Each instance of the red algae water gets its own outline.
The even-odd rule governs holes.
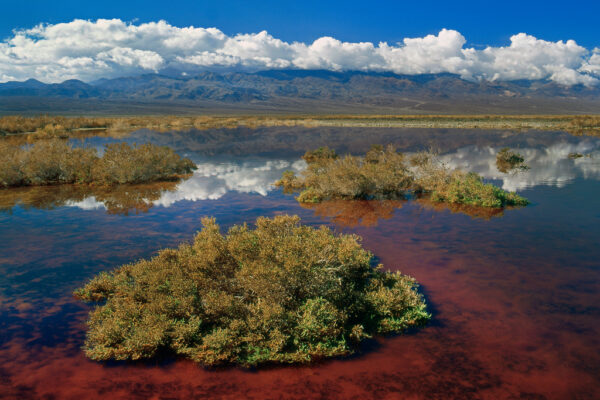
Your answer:
[[[168,144],[200,165],[193,177],[177,186],[132,187],[115,195],[54,188],[2,191],[0,197],[0,399],[187,399],[191,398],[248,399],[600,399],[600,261],[600,140],[555,132],[521,133],[473,131],[332,130],[270,130],[257,133],[251,130],[175,133],[137,132],[130,140]],[[304,366],[205,369],[191,362],[167,358],[142,362],[92,362],[81,351],[85,336],[85,321],[91,306],[76,301],[70,293],[99,272],[154,254],[157,250],[191,240],[204,215],[214,216],[223,227],[281,213],[299,214],[307,225],[326,224],[341,232],[360,234],[364,244],[387,269],[399,270],[418,279],[433,317],[429,326],[401,335],[367,340],[355,356]],[[530,207],[494,211],[438,205],[415,199],[389,202],[333,202],[305,208],[270,185],[286,169],[302,169],[299,157],[304,150],[324,144],[350,152],[365,152],[370,143],[392,143],[410,152],[436,143],[450,165],[479,173],[487,180],[530,199]],[[495,150],[508,146],[521,152],[532,169],[523,173],[503,174],[495,169]],[[572,151],[591,155],[577,160],[567,158]]]

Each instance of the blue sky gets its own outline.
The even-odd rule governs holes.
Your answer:
[[[228,35],[266,30],[274,36],[286,41],[311,41],[323,35],[334,36],[343,41],[395,42],[406,37],[417,37],[436,33],[443,28],[458,30],[467,38],[467,46],[507,44],[511,35],[522,32],[551,41],[573,39],[586,48],[600,47],[600,1],[378,1],[236,1],[228,0],[198,1],[106,0],[96,1],[74,0],[21,0],[17,1],[3,1],[0,17],[0,36],[6,39],[14,28],[29,28],[41,22],[54,23],[70,21],[76,19],[118,18],[127,21],[147,22],[163,19],[176,26],[217,27]]]
[[[468,80],[490,80],[547,79],[563,85],[600,85],[600,2],[504,1],[427,2],[327,1],[304,0],[295,2],[222,0],[218,1],[174,1],[108,0],[91,2],[82,0],[22,0],[3,3],[0,15],[0,82],[33,78],[46,82],[58,82],[69,79],[92,80],[149,73],[192,74],[207,70],[320,69],[333,70],[389,71],[400,74],[451,73]]]

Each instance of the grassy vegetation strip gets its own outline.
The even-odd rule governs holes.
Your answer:
[[[360,238],[354,235],[335,235],[326,227],[314,228],[301,225],[298,216],[277,216],[273,218],[258,218],[255,230],[245,225],[232,227],[225,236],[213,219],[202,219],[203,227],[191,244],[183,244],[177,249],[163,250],[154,258],[122,266],[113,271],[100,274],[75,293],[76,297],[91,302],[106,301],[90,313],[85,348],[86,355],[95,360],[122,360],[151,358],[161,353],[176,354],[208,366],[229,363],[251,366],[266,363],[306,363],[320,358],[347,355],[354,352],[358,343],[374,334],[394,333],[426,323],[430,317],[413,278],[397,273],[390,273],[371,266],[372,254],[360,247]]]
[[[242,126],[253,128],[265,126],[300,126],[313,127],[328,126],[351,127],[390,127],[423,128],[498,129],[562,130],[582,134],[598,134],[600,130],[600,116],[586,116],[512,115],[329,115],[241,116],[203,116],[189,117],[181,116],[119,117],[71,118],[56,116],[25,117],[19,116],[7,116],[0,118],[0,134],[32,133],[40,137],[56,137],[69,136],[70,132],[85,129],[101,129],[117,132],[143,128],[159,130],[232,128]]]
[[[387,147],[376,145],[363,157],[348,155],[340,157],[331,149],[324,147],[305,154],[303,158],[307,163],[307,167],[298,177],[293,171],[286,171],[276,185],[284,188],[287,192],[300,191],[297,200],[302,203],[317,203],[323,201],[338,199],[396,199],[405,197],[408,192],[427,193],[433,201],[499,208],[506,206],[527,205],[528,201],[512,192],[507,192],[491,184],[484,183],[481,177],[473,173],[467,173],[457,170],[451,170],[432,153],[424,152],[417,154],[408,162],[403,154],[396,152],[392,145]]]
[[[179,156],[170,148],[148,144],[131,146],[125,143],[107,144],[101,157],[99,157],[95,148],[76,148],[65,141],[54,139],[47,141],[40,141],[28,146],[16,146],[0,142],[0,187],[31,186],[57,184],[91,184],[106,185],[130,183],[140,183],[169,180],[191,173],[196,167],[191,160]]]

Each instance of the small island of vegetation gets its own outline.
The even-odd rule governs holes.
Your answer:
[[[525,162],[524,157],[520,154],[511,150],[510,148],[504,147],[497,152],[496,159],[496,164],[497,168],[500,172],[505,173],[523,171],[528,170],[529,166]]]
[[[430,318],[423,298],[418,292],[415,280],[403,274],[382,271],[382,266],[372,267],[372,254],[361,247],[360,238],[354,235],[335,235],[326,227],[314,228],[302,225],[298,216],[277,216],[273,218],[258,218],[254,230],[245,225],[231,227],[224,236],[213,218],[202,219],[203,227],[191,244],[183,244],[177,249],[165,249],[153,258],[122,266],[113,271],[100,274],[74,293],[78,299],[91,302],[105,302],[90,312],[85,349],[86,355],[95,360],[137,360],[167,353],[189,358],[203,365],[235,364],[249,366],[267,363],[306,363],[327,357],[342,356],[354,353],[362,340],[376,334],[396,333],[425,324]]]
[[[173,180],[192,172],[197,167],[191,160],[181,157],[170,148],[151,144],[131,145],[124,143],[106,144],[102,156],[98,156],[96,149],[88,147],[82,148],[74,147],[66,141],[55,139],[46,141],[39,141],[31,145],[24,146],[12,145],[0,142],[0,188],[24,186],[31,186],[61,184],[86,184],[103,185],[126,184]]]
[[[479,175],[458,170],[451,170],[431,152],[422,152],[415,155],[409,160],[391,146],[374,145],[364,157],[348,155],[340,157],[331,149],[324,147],[306,153],[303,158],[309,166],[298,177],[293,171],[286,171],[276,185],[284,188],[286,192],[301,191],[297,199],[300,203],[317,203],[323,201],[337,199],[395,199],[404,198],[408,192],[423,194],[429,194],[432,201],[463,204],[485,207],[519,206],[528,204],[527,200],[513,192],[507,192],[491,184],[486,184]]]

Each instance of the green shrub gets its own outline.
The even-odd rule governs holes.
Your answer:
[[[325,163],[332,160],[339,158],[336,152],[332,149],[330,149],[326,146],[317,148],[315,151],[307,151],[302,158],[309,164],[318,163]]]
[[[568,158],[573,160],[578,159],[584,157],[590,158],[592,157],[592,153],[582,154],[583,153],[573,152],[568,154]]]
[[[477,206],[498,208],[506,206],[523,206],[528,204],[527,200],[513,192],[507,192],[491,184],[487,184],[483,183],[481,177],[474,173],[454,173],[451,178],[449,183],[443,187],[439,187],[431,193],[432,200],[443,202],[464,204]]]
[[[525,206],[530,202],[513,192],[508,192],[491,184],[486,184],[478,174],[472,172],[466,173],[459,170],[451,170],[432,152],[422,152],[413,156],[411,160],[414,169],[415,183],[415,191],[430,194],[430,200],[454,204],[462,204],[481,207],[501,208],[507,206]]]
[[[513,171],[522,171],[530,169],[524,162],[524,157],[520,154],[516,152],[511,151],[508,147],[504,147],[497,153],[496,158],[496,165],[499,171],[503,173],[507,173]]]
[[[25,180],[25,175],[23,169],[24,161],[24,156],[23,152],[19,151],[19,148],[15,146],[8,146],[0,143],[0,187],[7,186],[21,186]]]
[[[307,152],[304,157],[308,167],[298,176],[288,170],[275,185],[283,187],[286,192],[300,191],[297,200],[302,203],[317,203],[330,200],[385,199],[389,200],[403,198],[410,192],[430,194],[434,201],[466,204],[487,207],[503,207],[509,205],[525,205],[528,201],[514,193],[505,191],[490,184],[483,183],[482,178],[475,174],[458,171],[452,171],[431,152],[418,153],[411,158],[409,168],[403,155],[399,153],[391,146],[374,145],[364,157],[351,156],[339,157],[331,149],[321,148],[313,152]]]
[[[96,150],[92,148],[75,148],[65,141],[54,139],[47,141],[40,141],[25,147],[2,144],[0,148],[0,187],[29,186],[72,183],[109,185],[127,183],[140,183],[173,179],[193,171],[196,167],[190,159],[182,158],[169,148],[147,144],[139,146],[120,143],[107,145],[102,157],[98,157]]]
[[[95,149],[87,148],[73,148],[67,142],[57,140],[46,142],[39,142],[24,149],[24,161],[22,167],[23,173],[25,177],[25,182],[29,185],[44,185],[50,183],[64,184],[65,183],[90,183],[93,179],[91,172],[91,167],[98,159]]]
[[[137,183],[166,180],[178,175],[189,173],[195,169],[195,164],[187,158],[182,158],[169,148],[149,144],[130,146],[124,143],[107,144],[103,155],[94,166],[93,172],[96,180],[110,184]]]
[[[385,149],[381,146],[374,146],[364,158],[349,155],[339,158],[334,151],[327,148],[321,148],[313,152],[307,152],[303,157],[308,166],[299,178],[289,171],[275,184],[289,191],[304,189],[297,199],[301,202],[317,202],[330,199],[378,199],[402,197],[412,184],[412,178],[405,164],[404,155],[397,153],[391,145]]]
[[[284,363],[303,363],[326,357],[346,355],[355,352],[357,343],[373,334],[397,332],[424,324],[430,317],[413,278],[397,273],[390,273],[371,266],[372,255],[361,247],[359,237],[352,235],[334,235],[327,227],[313,228],[301,225],[297,216],[277,216],[272,219],[258,218],[255,230],[244,226],[233,226],[224,237],[214,219],[202,219],[203,227],[192,243],[161,251],[155,258],[125,265],[110,272],[100,274],[74,293],[78,298],[87,301],[106,301],[90,313],[85,349],[86,355],[95,360],[149,358],[164,350],[188,358],[205,365],[232,363],[248,366],[269,362]]]

